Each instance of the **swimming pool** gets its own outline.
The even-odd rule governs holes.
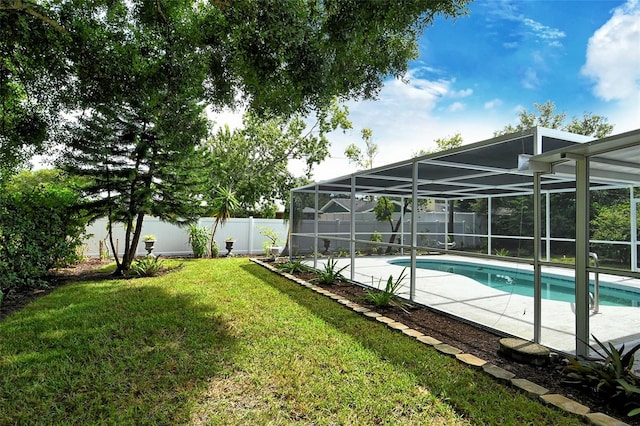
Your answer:
[[[534,279],[532,270],[497,266],[452,260],[419,259],[415,262],[417,268],[432,270],[456,274],[468,277],[486,286],[510,293],[533,297],[533,287]],[[542,278],[542,297],[545,299],[568,302],[575,302],[575,281],[573,277],[559,275],[555,274],[543,273]],[[617,306],[627,306],[640,307],[640,289],[618,285],[600,281],[599,301],[600,305]],[[400,266],[410,267],[410,259],[396,259],[388,262]],[[593,280],[590,280],[590,291],[593,292]]]

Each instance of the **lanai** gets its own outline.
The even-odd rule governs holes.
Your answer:
[[[495,197],[533,195],[534,217],[533,235],[529,237],[533,243],[533,259],[504,259],[511,261],[525,261],[533,265],[535,276],[533,341],[539,341],[542,324],[540,272],[543,266],[555,264],[550,262],[551,240],[548,230],[548,217],[543,217],[543,210],[549,215],[549,193],[575,191],[576,224],[575,247],[575,349],[578,354],[587,354],[589,338],[589,273],[604,273],[638,279],[638,233],[636,227],[636,207],[640,199],[636,191],[640,183],[640,129],[598,140],[578,135],[538,127],[514,134],[505,135],[448,151],[431,154],[297,188],[292,191],[291,247],[312,247],[316,257],[319,239],[329,238],[347,245],[350,258],[352,280],[357,266],[355,262],[357,244],[367,243],[366,237],[358,228],[353,207],[348,232],[328,233],[319,227],[316,212],[311,229],[301,228],[296,206],[318,210],[318,200],[321,194],[348,196],[354,205],[356,199],[375,196],[398,197],[416,206],[421,199],[456,200],[487,198],[489,217],[491,213],[491,200]],[[628,188],[631,200],[631,259],[629,269],[620,271],[589,265],[589,190]],[[438,248],[422,246],[419,239],[417,209],[411,209],[406,229],[400,229],[400,240],[391,245],[411,257],[409,298],[415,297],[416,257],[420,250],[446,251],[447,247]],[[458,252],[460,255],[484,258],[491,257],[491,225],[486,233],[487,253]],[[456,232],[448,229],[445,221],[444,235]],[[544,197],[547,209],[542,203]]]

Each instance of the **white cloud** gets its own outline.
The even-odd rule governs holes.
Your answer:
[[[614,9],[612,17],[600,28],[593,35],[589,40],[586,55],[586,62],[582,69],[583,74],[595,81],[594,94],[607,101],[613,100],[640,99],[640,5],[637,0],[629,0],[624,5]]]
[[[484,103],[484,109],[491,110],[489,109],[494,109],[502,105],[503,104],[502,100],[496,98],[490,101]]]
[[[543,40],[548,41],[549,45],[561,46],[559,40],[565,37],[566,35],[564,32],[554,28],[549,27],[540,23],[529,18],[520,17],[518,20],[524,24],[528,28],[532,31],[534,35]]]
[[[466,105],[464,103],[460,102],[455,102],[449,106],[447,110],[451,112],[458,112],[463,111],[466,109]]]
[[[527,17],[520,12],[517,2],[513,2],[508,0],[502,0],[500,1],[492,1],[478,4],[489,8],[489,14],[499,20],[504,20],[516,23],[521,26],[518,31],[532,36],[547,43],[551,47],[562,47],[560,40],[566,37],[565,33],[559,29],[550,27],[532,19]],[[513,42],[502,44],[507,48],[514,48],[520,45]]]
[[[540,82],[536,69],[531,68],[527,68],[524,73],[521,79],[521,84],[524,88],[533,90],[539,86]]]

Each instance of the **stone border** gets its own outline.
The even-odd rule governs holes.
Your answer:
[[[530,397],[538,400],[547,405],[551,405],[567,412],[581,417],[590,424],[598,426],[623,426],[628,424],[600,412],[591,412],[590,408],[560,394],[550,394],[547,389],[528,380],[517,377],[512,373],[473,355],[465,353],[461,350],[424,334],[405,325],[359,304],[345,299],[321,286],[315,285],[276,268],[272,264],[264,262],[259,259],[251,258],[251,261],[309,289],[332,299],[357,313],[381,323],[394,330],[400,331],[404,334],[421,342],[448,356],[454,356],[459,361],[471,368],[480,369],[498,381],[516,388],[522,391]]]

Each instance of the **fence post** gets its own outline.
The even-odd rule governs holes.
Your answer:
[[[254,233],[254,220],[253,216],[249,216],[249,220],[248,241],[248,249],[247,253],[249,254],[253,254]]]

